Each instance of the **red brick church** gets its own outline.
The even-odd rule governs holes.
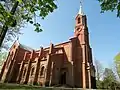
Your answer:
[[[14,42],[14,43],[10,49],[9,54],[2,68],[0,76],[0,81],[6,83],[11,83],[30,84],[36,84],[42,86],[60,86],[65,85],[70,87],[89,88],[95,88],[96,86],[95,73],[95,68],[93,64],[92,55],[92,50],[89,44],[89,34],[87,24],[87,19],[86,15],[84,15],[81,9],[81,7],[79,11],[79,12],[75,19],[76,22],[75,27],[74,36],[71,38],[66,42],[55,45],[51,43],[49,47],[46,48],[42,47],[38,50],[35,50],[28,47],[19,43],[18,41]]]

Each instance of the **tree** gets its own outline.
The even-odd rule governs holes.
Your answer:
[[[109,78],[111,82],[112,81],[115,81],[116,79],[115,75],[112,70],[113,69],[105,68],[105,70],[103,74],[104,76],[103,77],[104,79]]]
[[[95,60],[95,64],[96,74],[96,84],[97,88],[101,88],[101,80],[99,79],[102,79],[103,73],[103,68],[101,64],[98,60]]]
[[[120,80],[120,52],[119,54],[115,56],[114,61],[116,68],[117,74],[119,77]]]
[[[0,72],[4,61],[6,60],[7,56],[8,53],[6,52],[0,52]]]
[[[112,70],[113,69],[105,68],[105,70],[103,74],[102,88],[113,90],[116,88],[117,84],[116,77]]]
[[[14,17],[16,17],[17,25],[14,27],[9,27],[8,29],[5,37],[1,47],[0,46],[0,51],[4,49],[8,50],[7,49],[11,46],[9,44],[15,40],[13,39],[17,38],[15,37],[18,36],[20,33],[21,35],[20,28],[24,26],[25,23],[21,17],[21,13],[23,12],[17,10],[15,14],[14,13]],[[3,1],[5,2],[3,4],[2,0],[0,0],[0,4],[1,2],[3,6],[4,6],[5,10],[9,12],[10,8],[11,6],[12,8],[12,1],[10,0]],[[5,20],[4,19],[0,19],[0,35],[1,35],[3,24],[4,26]],[[0,18],[2,18],[1,13],[0,14]]]
[[[35,26],[35,30],[36,32],[40,32],[43,30],[39,27],[41,26],[40,23],[37,22],[36,17],[41,17],[43,20],[50,12],[54,12],[52,11],[57,8],[56,4],[55,4],[54,0],[4,0],[0,0],[0,22],[2,22],[2,30],[0,32],[1,32],[0,39],[0,47],[1,45],[6,34],[6,33],[10,27],[16,27],[14,26],[18,25],[18,21],[17,17],[18,18],[23,21],[28,22],[33,25]],[[9,1],[11,2],[10,7],[7,8],[9,8],[7,11],[4,5],[5,3],[9,3],[7,2]],[[18,17],[15,16],[15,14],[16,14],[19,13]]]
[[[102,78],[103,72],[103,68],[101,64],[98,60],[95,60],[95,64],[96,72],[96,78],[98,81]]]
[[[104,13],[106,11],[113,11],[111,12],[116,11],[117,13],[117,17],[120,17],[120,0],[98,0],[100,3],[101,8],[101,12]]]

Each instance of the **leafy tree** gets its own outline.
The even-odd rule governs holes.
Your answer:
[[[105,68],[105,70],[103,74],[104,76],[103,75],[104,79],[109,78],[111,82],[112,81],[116,80],[116,79],[115,75],[112,70],[113,69]]]
[[[0,49],[1,50],[2,49],[6,49],[6,51],[9,47],[10,46],[9,43],[13,42],[13,41],[16,37],[17,35],[21,34],[20,29],[22,27],[23,27],[25,22],[22,20],[21,15],[22,12],[17,10],[15,14],[14,13],[14,17],[16,17],[17,25],[14,27],[9,27],[4,40]],[[4,0],[0,0],[0,3],[4,6],[5,10],[9,12],[11,7],[12,7],[12,1],[11,0],[7,0],[3,2],[2,1]],[[5,22],[4,19],[0,19],[0,34],[1,36],[2,28]],[[0,14],[0,18],[2,18],[1,13]]]
[[[120,17],[120,0],[97,0],[100,2],[101,10],[102,13],[106,11],[113,11],[111,12],[116,11],[117,13],[117,17]]]
[[[0,52],[0,72],[4,61],[6,60],[7,56],[7,52]]]
[[[117,84],[116,77],[112,70],[113,69],[105,68],[105,70],[103,76],[104,77],[102,83],[102,88],[113,90],[115,89]]]
[[[120,79],[120,52],[119,54],[115,56],[114,61],[116,67],[117,73],[117,74],[119,77]]]
[[[0,32],[1,32],[0,43],[0,47],[1,45],[1,44],[5,36],[7,31],[8,31],[8,29],[12,27],[16,27],[18,24],[20,19],[21,22],[28,22],[33,25],[35,26],[35,30],[36,32],[40,32],[43,30],[39,27],[41,26],[40,23],[37,22],[36,17],[41,17],[43,20],[50,12],[54,12],[52,11],[57,8],[56,4],[55,4],[54,0],[0,0],[0,21],[2,24],[2,25],[0,24],[2,26],[2,30]],[[9,4],[7,10],[5,4],[7,3],[8,5],[8,1],[11,3]],[[15,15],[17,14],[18,16]]]

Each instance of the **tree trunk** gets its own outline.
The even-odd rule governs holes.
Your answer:
[[[4,24],[0,35],[0,47],[1,47],[6,34],[8,29],[8,26],[5,24],[8,22],[4,22],[6,23]],[[19,3],[20,2],[16,1],[12,8],[11,12],[9,12],[13,15],[14,15]]]

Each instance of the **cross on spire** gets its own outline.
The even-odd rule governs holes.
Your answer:
[[[83,15],[84,13],[83,12],[82,1],[83,0],[80,0],[80,8],[78,14]]]

